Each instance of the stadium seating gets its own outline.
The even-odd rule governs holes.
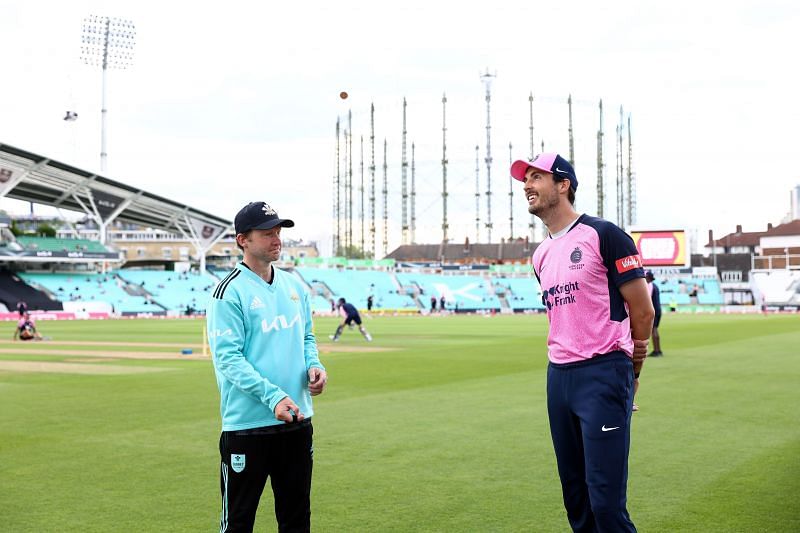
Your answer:
[[[170,311],[184,313],[189,306],[195,311],[204,311],[207,306],[208,300],[214,287],[218,281],[215,277],[207,273],[180,273],[172,271],[165,271],[122,269],[114,272],[122,279],[132,284],[137,285],[151,296],[153,301]]]
[[[390,274],[384,271],[328,268],[317,268],[296,266],[295,270],[321,300],[312,300],[312,309],[322,311],[324,306],[330,311],[330,302],[322,296],[328,296],[335,300],[342,297],[360,309],[366,309],[368,296],[372,294],[374,309],[379,310],[404,310],[419,309],[412,296],[400,293]]]
[[[444,295],[447,309],[462,312],[501,311],[505,312],[544,311],[540,287],[533,276],[510,277],[514,274],[495,273],[490,275],[457,272],[451,273],[392,272],[355,268],[297,266],[288,270],[311,288],[311,306],[313,311],[323,313],[331,312],[331,301],[343,297],[360,309],[366,309],[368,296],[373,295],[373,310],[412,311],[429,309],[431,296],[438,300]],[[20,278],[36,288],[42,288],[57,299],[53,302],[106,302],[117,312],[124,314],[149,313],[184,314],[190,306],[196,312],[204,311],[214,287],[229,270],[185,274],[160,270],[121,269],[107,274],[86,273],[56,274],[35,272],[20,274]],[[660,287],[662,307],[667,310],[672,302],[680,306],[723,305],[724,297],[718,280],[681,275],[654,281]],[[782,304],[800,304],[800,274],[787,271],[769,274],[759,273],[752,279],[764,286],[761,290],[767,302]]]
[[[715,304],[720,305],[724,303],[723,294],[719,293],[705,293],[697,295],[697,300],[699,304]]]
[[[541,296],[541,289],[535,277],[525,278],[498,278],[494,277],[491,282],[495,285],[495,292],[504,294],[509,307],[515,311],[534,310],[544,310],[544,305]]]
[[[25,236],[23,235],[16,238],[17,242],[26,248],[47,251],[77,251],[106,253],[110,251],[99,242],[86,239],[69,239],[31,236]]]
[[[753,272],[751,276],[751,289],[757,304],[772,305],[795,305],[800,304],[800,272],[788,270],[773,270],[765,271]]]
[[[131,294],[124,289],[124,282],[112,274],[83,273],[77,272],[68,274],[34,273],[20,273],[20,277],[30,284],[44,288],[56,297],[60,302],[89,302],[96,301],[109,303],[116,313],[131,313],[164,312],[163,308],[147,300],[144,296]]]
[[[17,275],[4,269],[0,271],[0,299],[8,309],[15,310],[18,302],[22,301],[26,302],[29,310],[59,310],[63,309],[61,301],[57,298],[53,299],[50,295],[36,287],[30,285],[22,274]]]
[[[413,273],[397,273],[396,276],[404,288],[413,289],[420,291],[420,299],[426,303],[433,296],[437,298],[445,297],[447,309],[463,311],[492,310],[499,311],[502,307],[499,299],[494,293],[490,281],[482,277],[473,275],[448,275]]]
[[[312,311],[317,313],[322,312],[330,312],[333,310],[330,302],[324,297],[320,295],[312,295],[310,302],[311,307]]]

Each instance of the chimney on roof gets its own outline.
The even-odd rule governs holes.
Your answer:
[[[708,236],[709,242],[712,247],[715,245],[713,237],[713,230],[709,229],[708,234]]]
[[[767,231],[769,231],[773,229],[773,225],[772,223],[768,223],[767,227]]]
[[[736,227],[736,233],[738,234],[742,233],[742,226],[737,224]]]
[[[528,252],[530,248],[530,245],[529,238],[527,235],[525,238],[525,242],[523,250],[524,252]]]
[[[464,253],[467,254],[469,253],[470,247],[469,238],[467,237],[465,238],[464,249]]]

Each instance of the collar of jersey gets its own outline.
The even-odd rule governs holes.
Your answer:
[[[274,291],[277,283],[279,269],[273,266],[273,279],[271,284],[265,281],[246,266],[240,262],[236,266],[243,274],[255,280],[265,288],[269,290]]]
[[[549,234],[548,237],[552,239],[557,239],[565,235],[579,222],[583,215],[584,214],[580,214],[572,223],[569,224],[563,229],[555,234]]]

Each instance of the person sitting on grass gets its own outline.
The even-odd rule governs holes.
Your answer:
[[[24,341],[33,340],[43,340],[43,338],[36,328],[34,320],[27,311],[25,312],[18,322],[17,327],[14,333],[13,340],[19,339]]]
[[[345,326],[353,327],[353,323],[357,324],[360,332],[368,342],[372,341],[372,337],[362,325],[362,321],[358,312],[354,305],[346,302],[345,298],[339,298],[338,303],[339,311],[343,318],[343,320],[339,325],[334,335],[329,337],[332,341],[337,342],[343,331]]]

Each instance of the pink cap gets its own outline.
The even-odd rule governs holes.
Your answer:
[[[553,173],[553,165],[559,154],[554,153],[540,153],[532,162],[524,160],[517,160],[512,164],[510,173],[513,178],[520,181],[524,181],[525,175],[529,168],[535,168],[549,173]]]

